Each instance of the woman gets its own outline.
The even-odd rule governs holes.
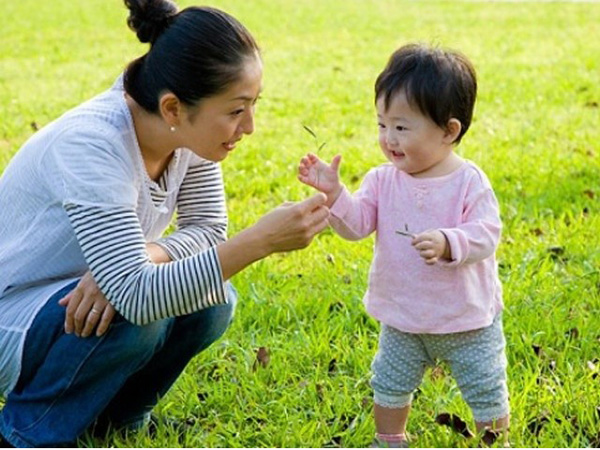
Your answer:
[[[0,386],[7,400],[0,414],[0,432],[6,445],[22,447],[48,447],[72,444],[91,424],[136,428],[147,422],[152,407],[165,394],[193,356],[215,341],[229,325],[236,299],[235,292],[226,281],[250,264],[273,253],[303,248],[327,225],[328,210],[322,193],[299,203],[280,206],[231,239],[226,238],[227,219],[219,161],[225,159],[243,135],[253,133],[254,105],[261,90],[262,66],[257,45],[247,30],[235,19],[216,9],[191,7],[178,12],[171,0],[124,0],[130,11],[128,23],[142,41],[152,44],[148,53],[132,62],[110,90],[72,110],[34,135],[15,156],[0,179]],[[160,237],[177,209],[177,231],[164,238]]]

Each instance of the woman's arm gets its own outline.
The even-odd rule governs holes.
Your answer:
[[[223,279],[228,279],[252,263],[273,253],[289,251],[303,248],[309,245],[315,235],[328,226],[329,209],[325,205],[327,198],[320,192],[301,202],[282,205],[261,218],[256,224],[217,246]]]
[[[177,230],[170,235],[157,240],[156,244],[162,247],[172,260],[176,260],[193,255],[225,241],[227,237],[227,215],[223,180],[220,165],[216,163],[207,161],[201,161],[189,167],[181,186],[177,198]]]
[[[116,311],[106,298],[99,288],[90,271],[84,274],[75,288],[58,302],[66,308],[64,329],[67,334],[74,333],[80,337],[89,337],[94,331],[97,336],[101,336],[107,331],[114,318]],[[151,261],[156,264],[170,262],[171,258],[162,247],[154,243],[147,243],[146,250]]]
[[[110,302],[127,320],[140,325],[164,318],[191,313],[207,307],[227,302],[222,283],[248,265],[273,253],[306,247],[315,235],[327,226],[328,209],[324,205],[326,199],[324,195],[318,194],[302,202],[279,207],[259,220],[255,225],[217,246],[184,259],[157,265],[150,260],[135,211],[124,207],[107,209],[98,207],[68,204],[66,210],[89,268],[100,290]],[[159,253],[159,257],[164,259],[166,255]]]

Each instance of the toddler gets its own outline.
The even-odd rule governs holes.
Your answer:
[[[478,431],[502,432],[506,444],[509,418],[505,347],[502,325],[502,289],[497,273],[495,254],[501,231],[498,204],[488,178],[475,164],[458,156],[453,150],[470,127],[476,97],[477,83],[473,66],[461,53],[413,44],[401,47],[392,56],[374,85],[380,147],[388,162],[369,170],[358,192],[351,194],[339,179],[340,154],[329,165],[310,153],[300,161],[298,179],[326,194],[331,214],[330,223],[339,235],[350,240],[361,239],[376,231],[376,239],[365,302],[367,311],[382,324],[378,351],[372,364],[376,434],[375,444],[379,446],[407,447],[405,431],[413,393],[420,383],[426,367],[439,359],[448,362],[464,398],[472,410]]]

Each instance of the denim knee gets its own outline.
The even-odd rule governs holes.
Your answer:
[[[220,338],[231,324],[237,302],[237,292],[231,283],[227,283],[227,303],[211,307],[200,311],[189,316],[188,317],[197,324],[197,329],[202,331],[197,334],[199,339],[213,342]],[[177,325],[182,326],[182,324]]]
[[[231,283],[227,283],[227,303],[216,307],[210,312],[212,319],[210,326],[213,331],[212,333],[215,339],[215,340],[222,336],[232,322],[237,302],[238,295],[236,290]]]
[[[133,324],[121,318],[112,324],[109,332],[106,337],[110,339],[115,339],[121,344],[120,347],[125,357],[135,359],[140,358],[144,360],[149,358],[159,350],[164,344],[175,319],[170,318],[157,321],[141,326]]]

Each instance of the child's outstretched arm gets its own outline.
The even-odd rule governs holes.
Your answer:
[[[298,171],[298,178],[301,182],[314,188],[326,194],[327,198],[326,206],[331,207],[343,189],[339,176],[339,169],[341,161],[341,155],[334,156],[330,166],[312,153],[309,153],[301,159]]]

